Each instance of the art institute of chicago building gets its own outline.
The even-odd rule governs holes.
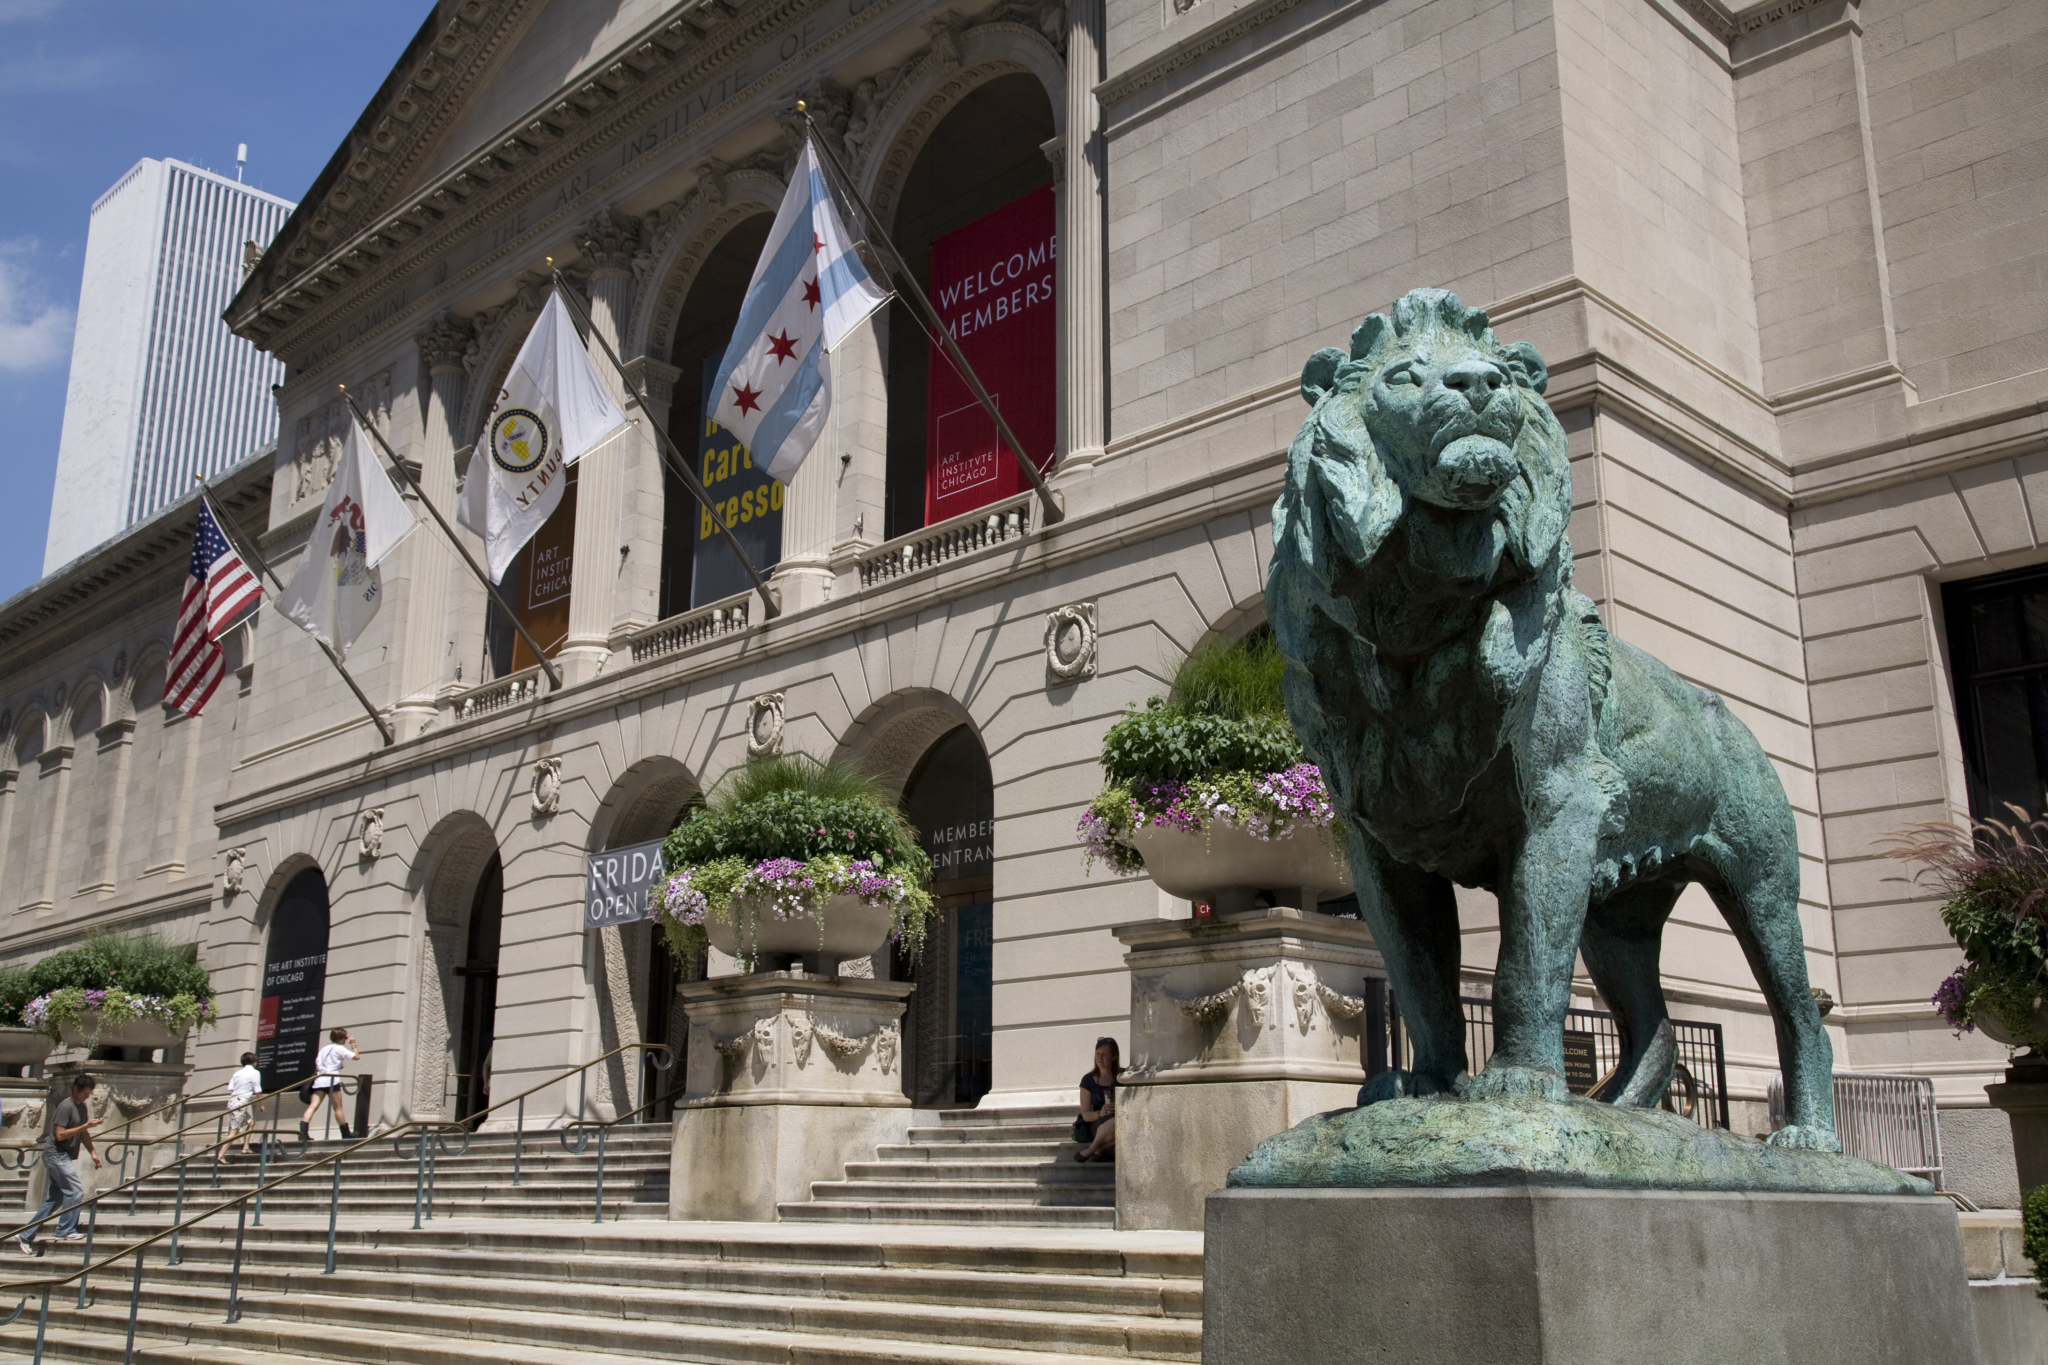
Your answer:
[[[1256,628],[1285,449],[1302,419],[1301,364],[1412,286],[1448,287],[1542,352],[1574,459],[1576,580],[1615,631],[1724,697],[1774,758],[1799,819],[1807,958],[1842,1068],[1933,1076],[1952,1183],[1991,1203],[2014,1198],[2007,1122],[1983,1100],[2006,1051],[1940,1023],[1927,1001],[1959,959],[1928,899],[1876,847],[1887,832],[1952,812],[2042,805],[2048,737],[2048,7],[2011,0],[1343,0],[441,0],[228,308],[230,326],[285,362],[278,441],[221,477],[220,500],[285,576],[299,561],[345,434],[347,384],[445,511],[518,344],[544,300],[547,257],[564,267],[649,405],[773,565],[782,614],[766,620],[642,425],[580,464],[572,496],[507,577],[507,595],[565,676],[557,691],[431,527],[386,563],[387,602],[347,665],[398,736],[388,747],[308,638],[269,612],[228,638],[229,680],[197,720],[159,704],[195,508],[189,497],[0,604],[0,957],[26,961],[101,925],[153,925],[202,945],[225,1009],[188,1055],[211,1081],[259,1037],[268,961],[326,957],[320,1010],[359,1038],[386,1118],[470,1109],[484,1064],[522,1084],[634,1040],[683,1038],[674,971],[647,923],[585,929],[586,856],[663,834],[696,793],[760,746],[859,756],[899,788],[933,846],[948,916],[919,975],[902,1074],[918,1105],[1066,1100],[1098,1034],[1129,1035],[1130,977],[1111,925],[1185,913],[1145,879],[1084,872],[1074,821],[1100,786],[1099,737],[1194,644]],[[703,422],[706,361],[722,354],[798,147],[800,97],[956,325],[1011,326],[1020,339],[988,377],[1003,409],[1057,450],[1055,525],[1003,469],[933,458],[947,417],[926,338],[899,302],[839,352],[830,427],[784,490]],[[1662,966],[1676,1015],[1723,1025],[1735,1127],[1759,1132],[1776,1048],[1759,992],[1725,922],[1694,888],[1667,933]],[[1463,893],[1470,995],[1485,996],[1494,938],[1491,897]],[[622,1109],[650,1077],[618,1065],[592,1099]]]

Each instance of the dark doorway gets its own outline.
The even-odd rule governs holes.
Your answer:
[[[262,995],[259,1002],[257,1056],[266,1092],[304,1081],[315,1073],[314,1060],[320,1045],[325,971],[330,926],[328,890],[322,872],[311,867],[293,877],[282,892],[272,915],[266,941]]]
[[[456,1056],[458,1077],[457,1121],[465,1121],[489,1107],[491,1054],[493,1048],[503,894],[502,860],[494,853],[479,883],[469,915],[465,959],[454,971],[463,982],[461,1020]]]
[[[940,908],[919,963],[892,962],[892,976],[917,982],[906,1019],[905,1085],[914,1102],[926,1106],[971,1106],[991,1089],[993,898],[993,787],[989,761],[973,729],[963,725],[947,733],[923,756],[905,788],[904,808],[934,863],[931,892]]]

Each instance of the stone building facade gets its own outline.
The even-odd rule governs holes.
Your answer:
[[[1994,1204],[2015,1198],[2005,1120],[1982,1101],[2005,1051],[1942,1025],[1927,999],[1958,959],[1929,902],[1875,848],[1890,829],[1967,809],[1987,748],[2031,753],[2032,733],[1958,724],[1950,585],[2048,563],[2048,144],[2041,132],[2048,12],[2017,0],[1779,0],[1732,12],[1713,0],[961,0],[947,8],[905,0],[442,0],[228,311],[230,325],[286,361],[278,444],[231,475],[232,498],[283,572],[297,563],[339,447],[346,383],[446,509],[554,260],[566,268],[654,416],[681,439],[696,425],[702,357],[722,348],[795,150],[801,96],[907,254],[1021,193],[1052,186],[1058,234],[1057,526],[1024,497],[923,526],[923,344],[903,311],[882,313],[837,356],[833,423],[785,493],[773,620],[748,596],[690,603],[684,553],[695,511],[665,480],[650,422],[582,463],[570,527],[574,572],[546,643],[566,680],[560,691],[508,652],[477,585],[433,531],[413,535],[387,572],[388,600],[348,666],[399,734],[387,748],[309,640],[270,615],[231,641],[233,680],[196,723],[154,705],[190,520],[186,503],[0,607],[0,955],[25,959],[96,923],[155,923],[202,943],[226,1012],[190,1055],[210,1075],[256,1037],[265,947],[280,905],[318,890],[328,918],[325,1018],[354,1028],[388,1115],[452,1113],[485,1052],[506,1087],[677,1028],[672,981],[645,927],[583,929],[585,855],[661,834],[690,797],[760,744],[859,756],[908,789],[963,726],[987,762],[992,828],[986,883],[960,895],[992,906],[985,1105],[1069,1095],[1095,1036],[1126,1026],[1130,987],[1112,925],[1180,911],[1144,880],[1084,874],[1073,821],[1099,786],[1098,739],[1192,645],[1257,625],[1270,524],[1305,358],[1414,285],[1447,286],[1543,353],[1574,457],[1576,578],[1615,631],[1726,698],[1775,760],[1799,818],[1810,973],[1830,993],[1838,1066],[1935,1077],[1952,1183]],[[1775,1048],[1759,995],[1726,924],[1693,890],[1668,931],[1663,967],[1677,1014],[1724,1024],[1738,1127],[1757,1132]],[[1489,897],[1462,902],[1475,992],[1494,947]],[[648,1094],[648,1077],[620,1064],[592,1092],[615,1110]],[[967,1046],[934,1018],[927,1058]]]

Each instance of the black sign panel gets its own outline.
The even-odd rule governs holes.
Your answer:
[[[973,731],[963,725],[942,738],[931,750],[909,783],[905,811],[933,862],[932,883],[938,894],[951,894],[962,889],[961,882],[986,886],[993,877],[993,794],[989,763]]]
[[[1595,1034],[1567,1029],[1562,1034],[1566,1085],[1572,1095],[1588,1095],[1599,1080]]]
[[[588,855],[585,900],[586,929],[631,923],[654,918],[657,896],[668,873],[661,856],[661,839]]]
[[[267,1092],[312,1076],[319,1047],[329,930],[329,903],[323,874],[310,868],[290,881],[280,898],[268,933],[258,1023],[258,1065]]]

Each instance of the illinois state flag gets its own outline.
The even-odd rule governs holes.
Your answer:
[[[380,465],[366,455],[368,443],[354,417],[321,512],[312,529],[304,561],[275,603],[283,614],[343,657],[380,608],[383,594],[377,566],[416,525],[415,517]]]
[[[472,457],[457,510],[458,521],[485,539],[490,578],[501,582],[512,561],[561,503],[567,466],[626,429],[627,420],[600,379],[562,300],[553,292],[520,349]]]
[[[734,336],[720,364],[706,414],[737,437],[771,478],[787,482],[823,431],[831,400],[828,353],[889,297],[863,267],[828,189],[808,137],[746,293]]]

